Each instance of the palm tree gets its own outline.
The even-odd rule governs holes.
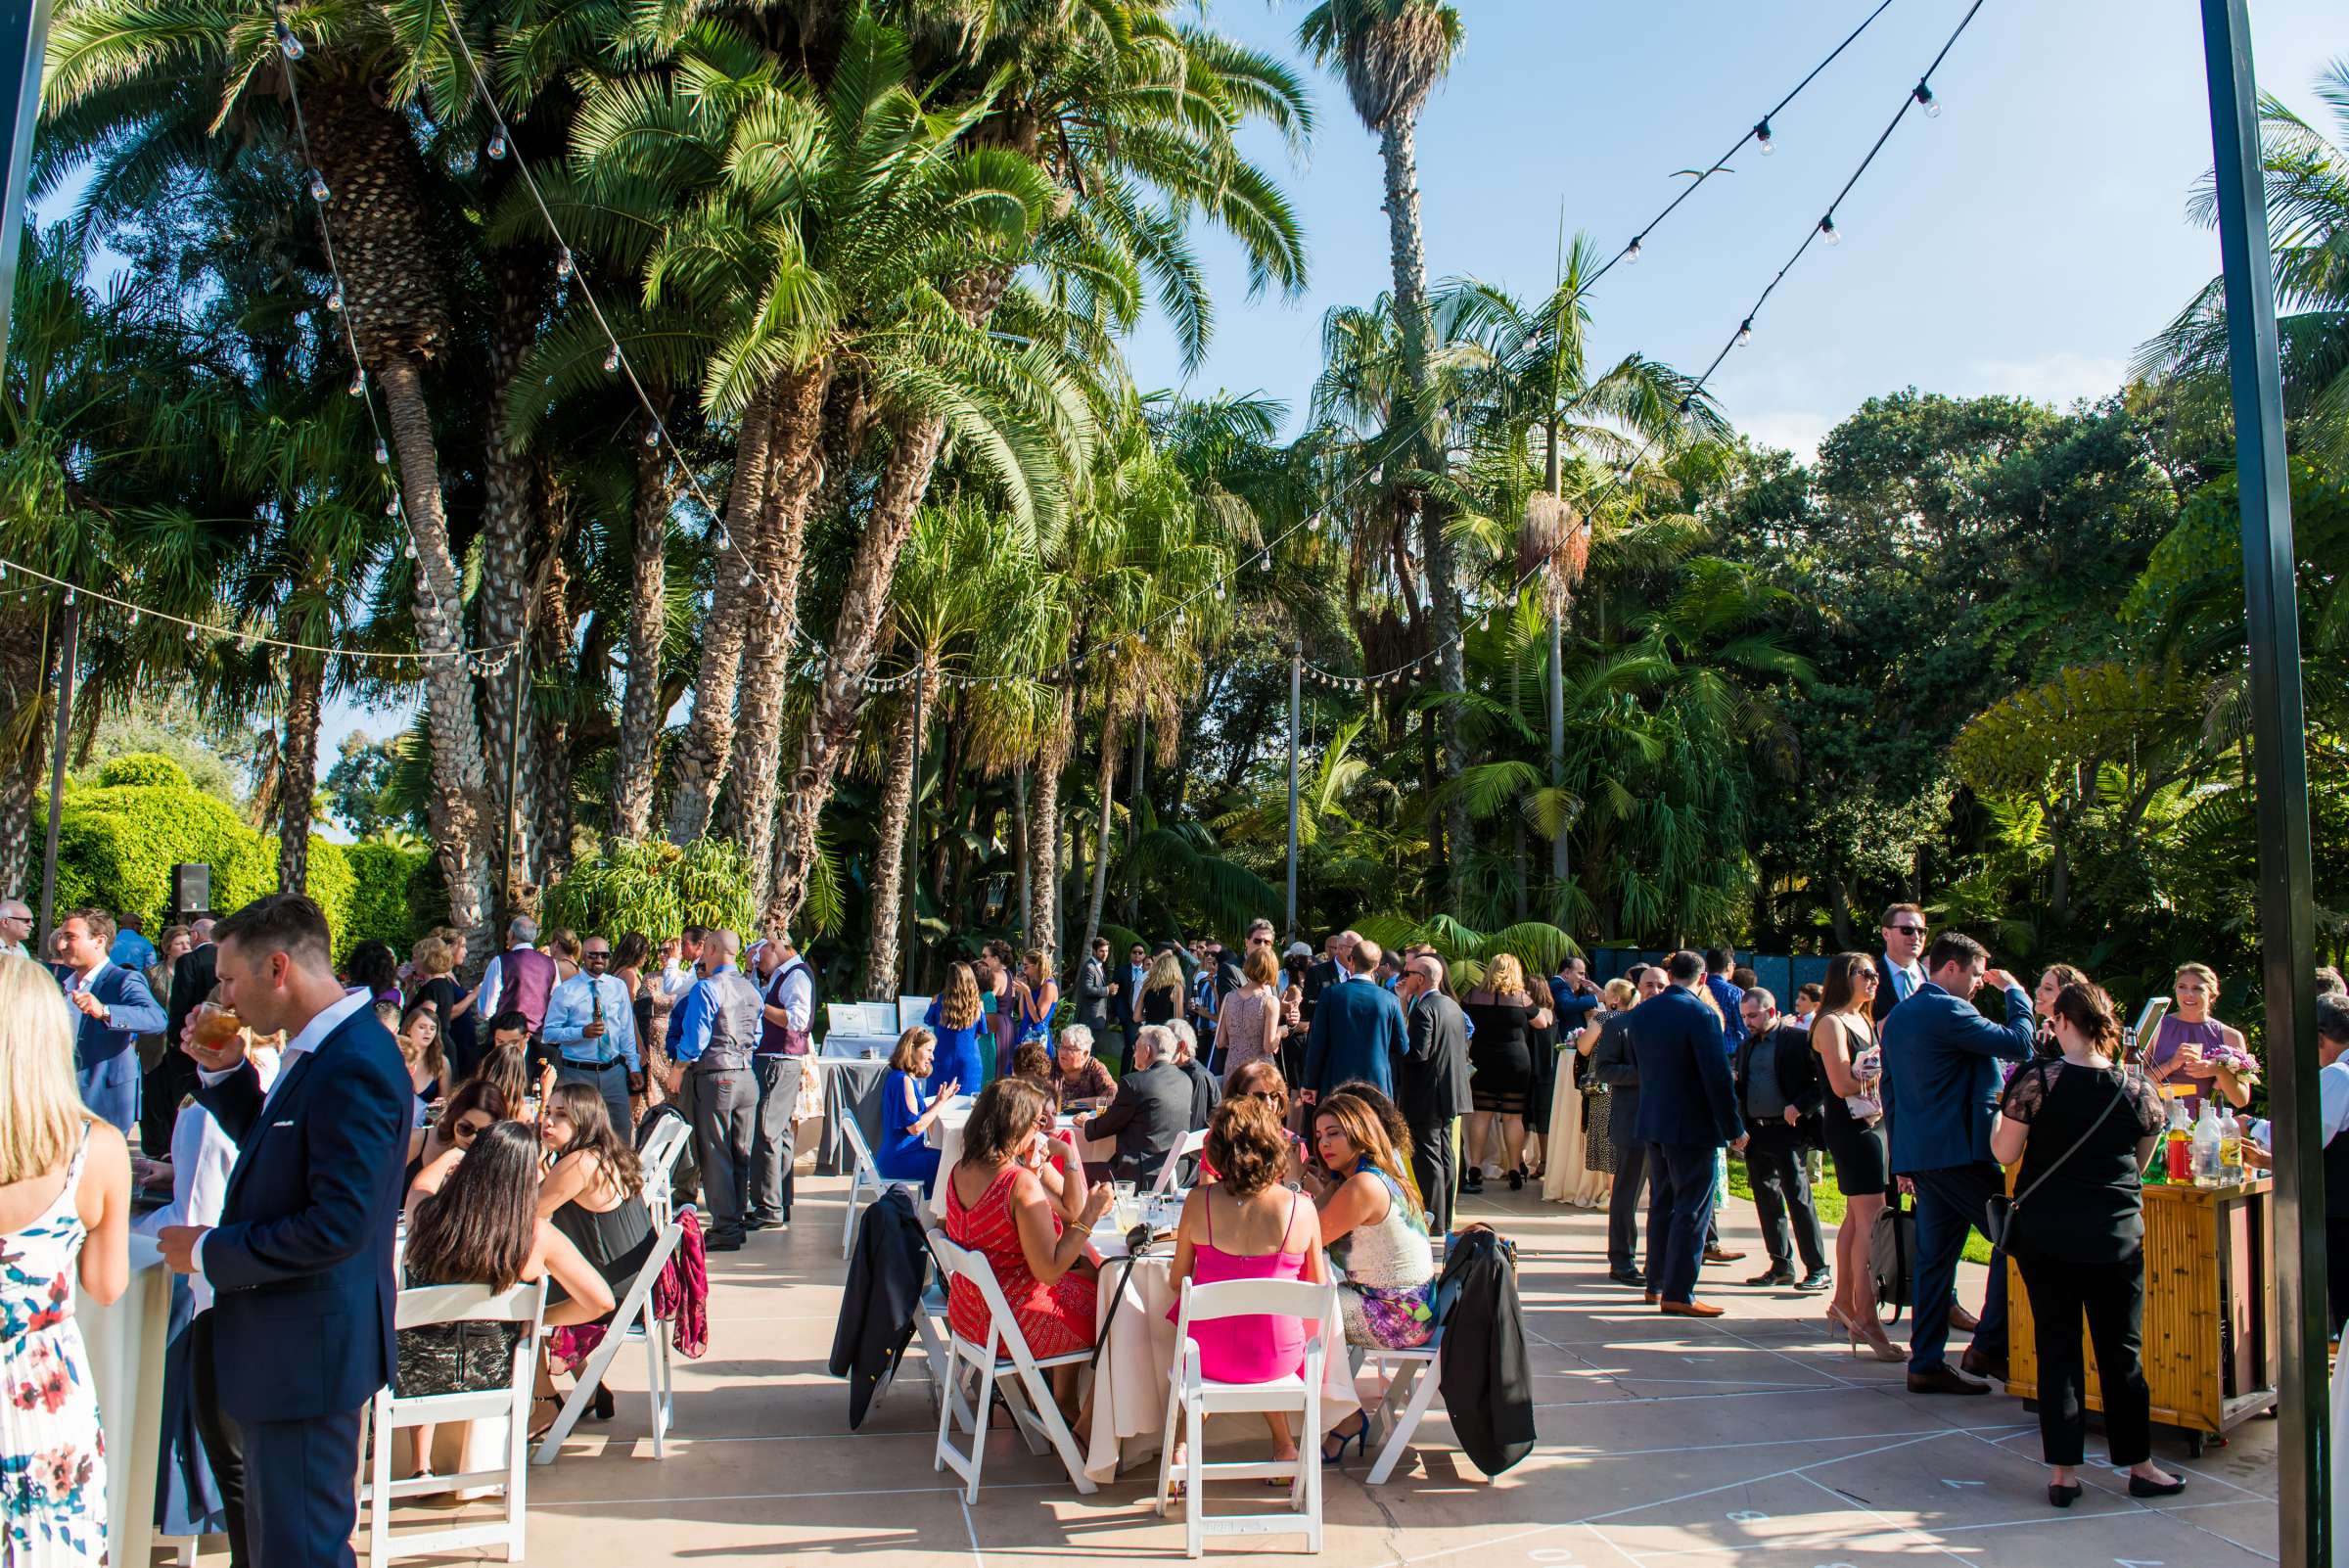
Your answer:
[[[1407,433],[1435,418],[1429,361],[1431,345],[1425,254],[1415,157],[1417,115],[1463,42],[1464,26],[1458,11],[1446,0],[1323,0],[1302,21],[1298,40],[1318,64],[1338,66],[1359,117],[1380,140],[1394,285],[1394,313],[1401,341],[1403,400],[1398,422]],[[1455,779],[1466,762],[1456,705],[1465,685],[1459,631],[1460,598],[1453,549],[1441,504],[1429,496],[1417,508],[1430,598],[1440,686],[1449,704],[1442,722],[1445,777]],[[1469,825],[1466,810],[1456,806],[1447,814],[1446,851],[1455,878],[1469,849]],[[1406,437],[1421,474],[1441,473],[1441,449],[1424,428]]]

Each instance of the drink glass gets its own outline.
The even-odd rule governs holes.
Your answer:
[[[193,1034],[194,1043],[208,1050],[219,1049],[236,1037],[245,1026],[234,1009],[207,1001],[199,1008]]]
[[[1116,1225],[1121,1231],[1130,1229],[1138,1221],[1135,1183],[1130,1181],[1114,1181],[1113,1186],[1114,1199],[1112,1213]]]

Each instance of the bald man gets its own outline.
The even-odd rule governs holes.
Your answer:
[[[669,1089],[679,1095],[694,1130],[710,1223],[705,1250],[731,1251],[744,1246],[759,1096],[751,1063],[762,1030],[760,992],[739,970],[740,938],[731,931],[714,930],[703,941],[702,961],[709,971],[683,997],[669,1020],[668,1051],[674,1064]]]

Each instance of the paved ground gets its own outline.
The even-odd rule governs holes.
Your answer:
[[[1540,1405],[1541,1446],[1521,1466],[1488,1483],[1454,1452],[1439,1406],[1390,1485],[1367,1491],[1360,1462],[1327,1480],[1327,1558],[1353,1568],[1464,1560],[1458,1567],[1830,1568],[1952,1559],[1988,1568],[2228,1568],[2275,1559],[2274,1423],[2257,1419],[2189,1466],[2179,1442],[2161,1443],[2159,1457],[2192,1476],[2188,1491],[2162,1507],[2132,1502],[2110,1470],[2090,1472],[2088,1496],[2068,1513],[2047,1507],[2033,1417],[2014,1400],[1911,1397],[1897,1366],[1853,1360],[1822,1338],[1816,1299],[1734,1286],[1754,1262],[1708,1268],[1704,1293],[1733,1310],[1717,1323],[1663,1318],[1603,1277],[1603,1217],[1500,1191],[1466,1206],[1516,1239]],[[839,1255],[842,1182],[802,1178],[797,1227],[714,1260],[712,1354],[683,1370],[668,1459],[651,1458],[638,1378],[622,1356],[619,1418],[575,1435],[557,1465],[530,1473],[530,1560],[587,1566],[662,1563],[967,1562],[976,1567],[1181,1558],[1181,1524],[1150,1513],[1147,1470],[1084,1498],[1005,1429],[992,1436],[980,1501],[967,1507],[930,1463],[935,1421],[914,1365],[861,1432],[847,1432],[845,1386],[824,1373],[844,1271]],[[1214,1560],[1295,1560],[1303,1538],[1210,1541]],[[1730,1244],[1755,1247],[1750,1206],[1724,1214]],[[1978,1301],[1982,1270],[1968,1268],[1960,1289]]]

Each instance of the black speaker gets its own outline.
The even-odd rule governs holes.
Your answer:
[[[186,916],[208,912],[210,905],[209,891],[210,869],[207,863],[175,863],[171,868],[173,910],[177,915]]]

